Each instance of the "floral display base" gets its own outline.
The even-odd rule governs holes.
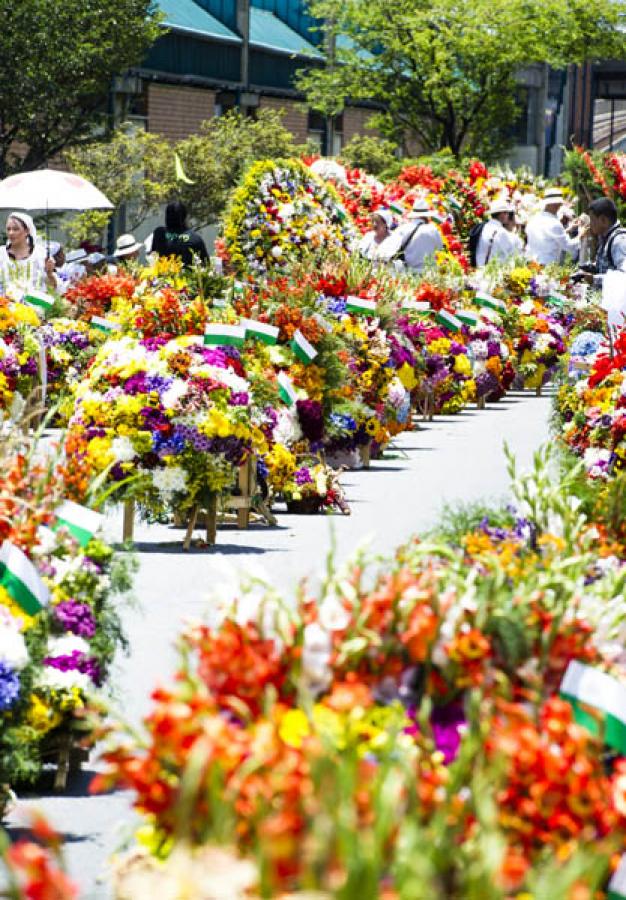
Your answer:
[[[360,447],[359,450],[362,467],[364,469],[369,469],[371,460],[371,441],[366,444]]]
[[[70,728],[64,728],[56,730],[46,737],[42,743],[41,750],[42,759],[53,764],[55,768],[54,785],[54,791],[64,791],[67,786],[67,780],[70,773],[77,772],[81,770],[83,764],[88,760],[89,750],[84,747],[80,743],[85,736],[83,732],[75,731]]]
[[[287,511],[292,514],[307,515],[311,515],[319,513],[321,506],[319,498],[315,497],[286,500]]]

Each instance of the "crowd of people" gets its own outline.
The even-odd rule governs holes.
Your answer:
[[[145,242],[139,242],[131,232],[118,236],[113,254],[107,254],[101,249],[90,252],[83,247],[68,250],[57,241],[42,240],[38,234],[33,218],[25,212],[15,211],[9,214],[6,221],[6,244],[0,247],[0,294],[16,289],[22,294],[29,290],[49,291],[63,295],[73,283],[90,274],[108,272],[114,274],[143,256],[180,256],[184,266],[191,266],[195,259],[206,263],[208,254],[204,241],[198,233],[190,229],[187,223],[187,210],[181,201],[176,200],[168,204],[165,211],[165,226],[158,226]]]
[[[522,255],[543,265],[564,262],[568,257],[581,267],[574,277],[600,288],[604,274],[612,269],[626,272],[626,229],[621,227],[615,204],[609,198],[599,198],[592,202],[587,213],[575,218],[570,205],[566,203],[562,189],[557,187],[546,190],[539,210],[522,223],[511,199],[507,197],[496,198],[490,205],[487,218],[475,226],[470,233],[468,249],[472,266],[482,268],[492,261],[502,261]],[[421,272],[443,246],[442,234],[436,224],[439,215],[424,198],[417,198],[411,209],[397,220],[391,209],[382,208],[373,212],[370,231],[365,234],[358,247],[359,253],[368,260]],[[590,263],[591,238],[595,238],[597,247],[596,263]]]

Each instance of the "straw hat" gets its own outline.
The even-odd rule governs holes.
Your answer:
[[[115,251],[113,255],[118,258],[124,257],[142,249],[143,244],[136,241],[134,235],[130,234],[124,234],[117,238]]]

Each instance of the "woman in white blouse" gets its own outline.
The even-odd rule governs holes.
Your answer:
[[[5,290],[11,287],[22,294],[29,289],[56,290],[55,264],[52,258],[46,259],[45,249],[37,242],[37,232],[32,218],[24,212],[13,212],[8,215],[6,226],[7,242],[5,246],[0,248],[0,289]]]
[[[394,242],[390,240],[393,221],[393,217],[390,211],[385,209],[378,209],[373,213],[371,218],[372,230],[365,234],[358,246],[359,253],[367,259],[386,261],[390,260],[395,251]]]

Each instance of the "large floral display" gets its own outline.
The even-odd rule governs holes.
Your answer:
[[[169,854],[199,855],[219,841],[259,863],[252,879],[267,896],[308,887],[331,896],[357,897],[368,883],[373,896],[406,897],[410,885],[421,884],[417,897],[466,897],[477,879],[492,880],[498,897],[519,896],[540,877],[549,878],[555,856],[566,869],[565,885],[595,888],[608,880],[612,853],[626,847],[623,743],[602,730],[602,699],[596,697],[597,721],[576,704],[581,676],[622,685],[625,675],[618,659],[624,632],[624,604],[605,610],[626,577],[621,560],[601,541],[591,545],[575,497],[575,471],[555,484],[547,451],[532,476],[514,477],[517,512],[498,512],[438,541],[416,541],[400,549],[395,559],[372,573],[364,557],[328,578],[321,595],[304,588],[295,605],[279,601],[269,585],[246,588],[238,602],[221,597],[218,625],[192,624],[182,637],[183,663],[175,683],[156,692],[141,744],[117,739],[106,755],[109,771],[98,777],[94,790],[117,784],[130,789],[153,834],[142,833],[143,853],[155,853],[151,871],[167,878]],[[599,866],[588,870],[583,864],[590,841]],[[475,844],[492,839],[494,851],[484,857]],[[607,763],[605,741],[617,755]]]
[[[63,462],[56,450],[16,434],[4,437],[0,452],[3,474],[0,506],[0,809],[6,801],[6,788],[35,780],[49,754],[62,742],[73,744],[72,733],[82,737],[87,733],[80,714],[106,682],[115,652],[123,640],[121,626],[113,595],[129,588],[129,566],[99,536],[102,516],[70,499],[85,490],[85,471],[73,461]]]

